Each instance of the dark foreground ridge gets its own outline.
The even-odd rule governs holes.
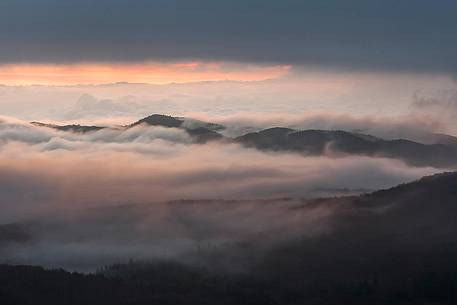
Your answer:
[[[205,265],[191,265],[168,261],[135,262],[104,267],[94,274],[73,273],[62,270],[46,270],[40,267],[0,265],[0,303],[7,305],[48,304],[162,304],[209,304],[336,304],[382,305],[386,304],[456,304],[457,300],[457,199],[457,172],[429,176],[415,182],[361,196],[322,199],[309,201],[291,211],[297,213],[317,207],[334,210],[327,233],[315,236],[299,238],[279,243],[253,260],[246,260],[246,268],[240,272],[223,271],[218,267],[221,257],[208,256]]]

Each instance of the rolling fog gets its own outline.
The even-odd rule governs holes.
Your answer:
[[[356,194],[389,187],[440,171],[430,167],[411,167],[398,160],[357,156],[307,156],[291,153],[268,153],[246,148],[226,141],[217,141],[204,144],[194,144],[188,134],[180,129],[139,125],[130,129],[110,128],[86,134],[58,131],[49,128],[35,126],[24,121],[4,117],[0,126],[0,190],[3,194],[0,200],[2,232],[2,261],[10,263],[21,263],[65,267],[71,269],[90,271],[104,264],[156,258],[173,258],[188,262],[201,261],[201,255],[223,255],[232,270],[238,270],[250,256],[260,255],[262,250],[284,241],[305,236],[317,236],[332,229],[331,220],[334,211],[332,207],[318,206],[303,209],[309,198]],[[231,126],[242,126],[240,120],[231,122]]]

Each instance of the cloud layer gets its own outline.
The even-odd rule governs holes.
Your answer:
[[[336,0],[322,1],[261,1],[257,0],[221,2],[203,0],[145,1],[103,1],[5,0],[0,5],[0,39],[2,46],[0,53],[0,62],[7,63],[21,62],[142,61],[146,60],[173,61],[187,59],[222,60],[253,62],[266,62],[360,69],[441,72],[454,74],[457,69],[455,55],[457,48],[455,12],[457,8],[455,2],[450,0],[430,1],[425,0],[369,2],[358,0],[341,2]]]

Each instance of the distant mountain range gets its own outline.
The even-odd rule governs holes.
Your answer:
[[[105,128],[107,127],[93,126],[88,126],[76,124],[66,125],[60,125],[50,124],[38,122],[31,122],[32,125],[40,127],[45,127],[54,129],[62,131],[68,131],[78,133],[85,133],[97,131]]]
[[[244,135],[235,139],[235,141],[245,146],[267,151],[289,151],[302,153],[308,155],[359,155],[400,159],[411,165],[420,166],[431,166],[440,168],[453,167],[457,165],[457,145],[433,144],[424,144],[402,139],[394,140],[385,140],[368,135],[343,131],[315,130],[296,131],[288,128],[271,128],[264,130]]]
[[[421,136],[423,143],[403,139],[387,140],[361,133],[337,130],[304,130],[300,131],[288,128],[279,127],[269,128],[257,132],[253,132],[234,138],[224,137],[220,132],[226,128],[222,125],[186,118],[154,114],[122,127],[127,129],[141,125],[158,126],[169,128],[178,128],[184,130],[193,138],[196,143],[205,143],[216,140],[239,143],[243,146],[265,151],[292,152],[315,156],[326,155],[342,156],[347,155],[356,155],[391,158],[399,159],[411,165],[418,166],[430,166],[440,168],[455,168],[457,164],[457,137],[443,134],[430,134]],[[53,128],[58,130],[82,133],[95,132],[107,127],[75,125],[56,125],[37,122],[31,122],[36,126]]]

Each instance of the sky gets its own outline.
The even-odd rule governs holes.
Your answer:
[[[94,113],[83,115],[75,114],[79,99],[86,94],[116,103],[116,111],[106,108],[105,120],[128,120],[154,110],[174,115],[195,114],[227,115],[242,112],[273,112],[277,113],[334,112],[356,115],[377,115],[396,116],[429,114],[452,123],[454,110],[452,96],[456,89],[457,22],[454,17],[457,6],[456,1],[440,0],[367,1],[355,0],[341,2],[336,0],[314,1],[265,1],[253,0],[241,1],[175,0],[137,1],[113,0],[92,1],[84,0],[5,0],[0,2],[0,84],[4,85],[0,90],[2,114],[27,119],[71,120],[76,119],[100,119]],[[417,98],[440,100],[434,107],[417,107]],[[125,88],[124,83],[162,85]],[[203,83],[199,86],[177,87],[172,84]],[[133,111],[135,102],[142,110]],[[122,84],[109,87],[104,84]]]
[[[5,0],[0,3],[0,63],[3,67],[0,82],[24,84],[30,82],[44,83],[111,82],[120,78],[108,78],[105,74],[124,74],[122,81],[157,82],[227,79],[248,80],[278,76],[290,66],[325,69],[340,69],[352,71],[381,71],[444,74],[454,77],[457,70],[457,42],[455,13],[457,5],[453,0],[403,0],[371,1],[353,0],[341,2],[337,0],[311,1],[288,0],[282,1],[239,0],[229,1],[189,0],[161,0],[149,1],[103,0],[99,1],[79,0]],[[188,69],[194,69],[197,75],[188,75]],[[97,75],[99,79],[87,75],[88,71]],[[156,76],[134,76],[145,73]],[[230,63],[238,64],[235,69]],[[247,70],[243,76],[240,70]]]
[[[4,0],[0,5],[0,39],[3,43],[0,61],[4,63],[44,63],[112,62],[171,61],[191,59],[264,63],[333,66],[351,69],[368,69],[455,73],[457,65],[454,55],[457,48],[455,12],[457,5],[453,0],[429,1],[425,0],[381,1],[350,0],[342,2],[337,0],[309,1],[287,0],[283,1],[237,0],[233,1],[185,0],[128,1],[124,0],[81,1],[63,0]]]

